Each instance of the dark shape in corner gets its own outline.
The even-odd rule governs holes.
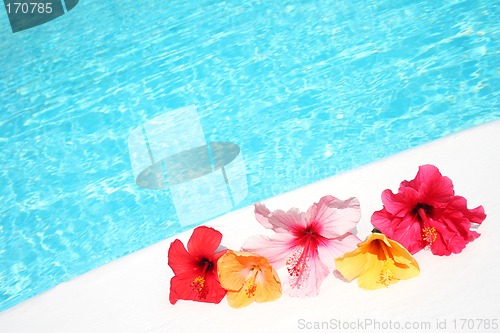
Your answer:
[[[61,0],[39,0],[30,2],[25,0],[4,0],[6,11],[10,22],[11,28],[14,33],[35,27],[53,20],[58,17],[64,15],[65,11],[68,11],[72,9],[78,4],[79,0],[64,0],[64,7]]]
[[[67,11],[70,11],[72,9],[78,4],[79,0],[65,0],[66,7]]]

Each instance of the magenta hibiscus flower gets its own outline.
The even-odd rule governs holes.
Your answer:
[[[333,267],[335,258],[355,249],[360,241],[352,232],[360,218],[359,202],[355,197],[344,201],[331,196],[325,196],[317,203],[310,207],[306,213],[300,212],[297,208],[293,208],[286,212],[279,210],[272,212],[260,203],[255,204],[255,214],[257,219],[263,226],[276,232],[272,238],[260,235],[251,237],[243,246],[243,250],[257,253],[267,258],[272,265],[277,269],[286,265],[288,273],[288,290],[290,295],[302,297],[317,295],[321,284]]]
[[[414,180],[410,181],[403,181],[400,185],[399,191],[395,195],[389,188],[382,193],[383,209],[374,213],[371,219],[373,225],[388,237],[398,242],[404,246],[413,254],[428,246],[434,255],[448,255],[461,252],[469,242],[479,237],[479,233],[470,230],[472,223],[480,224],[486,217],[482,206],[469,210],[466,199],[454,194],[452,181],[447,177],[442,176],[437,167],[430,165],[419,166],[419,170]]]

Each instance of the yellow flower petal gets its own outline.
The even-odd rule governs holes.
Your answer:
[[[360,248],[359,248],[351,252],[346,253],[342,256],[335,259],[335,264],[336,268],[343,276],[343,277],[349,281],[351,281],[361,275],[364,271],[366,266],[367,260],[366,256],[362,255]]]
[[[358,284],[360,288],[371,290],[378,289],[386,286],[380,282],[380,275],[384,262],[378,259],[377,254],[369,253],[364,254],[367,258],[367,263],[364,271],[358,278]]]
[[[392,246],[391,253],[394,259],[396,268],[395,275],[398,279],[403,280],[412,278],[419,275],[420,273],[419,265],[409,252],[401,245],[397,241],[390,240]]]

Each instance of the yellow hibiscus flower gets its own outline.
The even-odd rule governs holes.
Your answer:
[[[361,288],[371,290],[386,287],[399,281],[409,279],[419,275],[420,271],[418,264],[409,252],[399,243],[388,238],[374,228],[374,231],[365,241],[358,244],[358,248],[335,259],[335,264],[338,271],[349,281],[358,278],[358,284]]]

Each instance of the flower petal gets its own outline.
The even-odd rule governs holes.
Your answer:
[[[249,238],[242,247],[243,251],[254,252],[268,259],[270,263],[278,269],[284,266],[288,256],[293,252],[296,246],[294,245],[295,237],[287,233],[278,233],[271,238],[261,235],[256,235]]]
[[[218,275],[211,273],[213,274],[207,274],[206,279],[207,290],[207,294],[206,299],[202,300],[205,302],[213,303],[218,304],[226,295],[227,291],[223,288],[222,287],[217,276]]]
[[[168,264],[172,269],[175,275],[181,275],[190,274],[190,276],[196,275],[197,271],[192,269],[196,264],[196,260],[189,254],[180,240],[176,239],[171,244],[169,248],[168,255]]]
[[[278,275],[276,271],[270,265],[266,267],[261,266],[262,269],[263,283],[257,282],[257,287],[255,297],[256,302],[260,303],[264,302],[273,301],[281,297],[282,293],[282,289],[280,280]]]
[[[353,197],[346,200],[341,200],[329,195],[328,195],[321,198],[319,202],[312,205],[308,210],[305,216],[305,219],[308,224],[315,224],[320,228],[320,232],[323,237],[330,238],[338,237],[354,229],[361,216],[359,200]]]
[[[229,291],[237,291],[241,289],[246,279],[246,275],[242,274],[246,267],[237,260],[236,255],[233,251],[227,251],[217,262],[219,280],[223,288]]]
[[[340,257],[335,259],[335,265],[337,270],[346,280],[351,281],[361,275],[364,271],[366,266],[367,260],[366,256],[362,254],[362,250],[359,248],[351,252],[346,253]]]
[[[187,247],[190,254],[195,257],[204,257],[208,259],[212,258],[214,253],[220,245],[222,238],[222,234],[218,231],[212,228],[204,226],[201,226],[194,229],[192,234],[188,242]]]
[[[394,226],[400,222],[401,218],[395,216],[387,211],[385,207],[382,210],[374,212],[371,217],[371,222],[374,227],[379,230],[383,233],[389,238],[393,238]]]
[[[176,275],[171,279],[169,300],[171,304],[175,304],[179,300],[190,300],[202,302],[219,304],[226,294],[226,290],[222,288],[218,280],[213,274],[211,274],[206,276],[204,290],[202,293],[196,291],[191,285],[195,279],[191,276],[185,275]]]
[[[403,280],[409,279],[418,276],[420,272],[419,266],[417,262],[409,252],[401,245],[395,241],[389,240],[390,245],[390,249],[389,251],[392,255],[396,268],[394,272],[394,276],[396,279]]]
[[[486,216],[483,206],[479,206],[473,209],[467,209],[467,200],[463,197],[459,196],[455,196],[449,201],[447,206],[447,210],[453,210],[458,212],[466,219],[473,223],[480,224],[485,220]]]
[[[304,217],[304,214],[300,212],[297,208],[293,208],[285,212],[281,210],[275,210],[274,212],[270,212],[265,205],[258,203],[254,205],[256,218],[265,228],[273,230],[278,233],[283,233],[288,232],[293,229],[299,227],[306,225]]]
[[[379,284],[380,276],[383,266],[383,261],[378,258],[377,254],[367,252],[365,255],[366,261],[365,269],[363,273],[358,277],[358,283],[359,287],[369,290],[373,290],[382,288],[386,287],[384,284],[380,283]]]
[[[400,187],[399,192],[395,194],[389,189],[384,190],[382,194],[382,201],[385,209],[391,214],[400,217],[402,217],[409,213],[418,202],[418,192],[414,189],[410,187]]]
[[[234,308],[239,308],[247,306],[253,302],[255,301],[255,296],[249,296],[249,295],[245,288],[241,288],[240,290],[236,291],[229,291],[227,294],[227,300],[229,305]]]
[[[417,219],[412,215],[408,214],[408,215],[404,217],[394,230],[392,235],[390,238],[398,242],[406,248],[413,254],[419,251],[425,247],[425,244],[422,240],[422,229],[421,225]]]
[[[340,237],[332,239],[324,239],[318,246],[318,251],[319,257],[323,264],[330,268],[333,268],[335,264],[335,259],[341,256],[345,253],[355,250],[357,246],[361,241],[357,236],[350,233],[348,233]]]
[[[408,214],[401,218],[392,215],[384,209],[380,211],[373,213],[371,220],[373,226],[379,230],[388,237],[398,242],[406,248],[413,254],[419,251],[425,247],[425,244],[422,240],[422,235],[421,226],[418,220],[412,214]]]
[[[190,285],[195,278],[184,275],[184,276],[177,275],[171,278],[170,287],[169,300],[171,304],[175,304],[179,300],[197,300],[198,295]]]
[[[409,182],[411,186],[418,190],[420,199],[423,202],[437,206],[441,204],[446,204],[454,195],[453,185],[451,179],[441,175],[438,168],[433,165],[421,165],[415,179]]]
[[[321,262],[317,253],[312,252],[309,256],[307,263],[308,267],[307,271],[303,271],[301,275],[297,277],[293,276],[289,276],[288,283],[286,288],[289,295],[295,297],[310,297],[317,296],[320,287],[325,278],[329,275],[329,268]]]

